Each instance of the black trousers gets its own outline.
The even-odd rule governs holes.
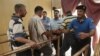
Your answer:
[[[39,49],[38,48],[34,49],[34,51],[33,55],[36,56],[41,56],[41,53],[43,53],[43,56],[52,56],[52,47],[51,49],[50,45],[45,45],[45,46]]]
[[[73,32],[68,32],[70,33],[64,33],[64,38],[62,42],[62,45],[60,51],[60,56],[65,56],[65,52],[69,49],[71,45],[71,41],[72,41],[70,37],[72,37]]]
[[[31,49],[26,50],[21,52],[16,53],[16,56],[32,56],[32,52]]]
[[[89,38],[88,36],[87,38],[82,40],[77,38],[77,36],[76,38],[74,32],[69,32],[71,33],[67,33],[64,38],[63,43],[61,49],[60,56],[65,56],[65,52],[69,49],[70,45],[72,47],[71,54],[72,56],[82,48],[86,45],[89,44],[90,44],[91,40],[90,36]],[[89,46],[88,51],[88,52],[87,56],[90,56],[91,52],[91,48]],[[83,54],[79,55],[82,56],[82,55]]]
[[[51,42],[54,44],[54,47],[56,51],[56,55],[54,56],[57,56],[58,51],[57,53],[58,49],[57,50],[58,45],[58,39]],[[62,42],[62,36],[60,36],[60,43],[59,46],[61,50]]]
[[[72,48],[72,56],[81,49],[85,46],[85,45],[90,44],[91,40],[91,38],[89,37],[85,38],[87,39],[79,40],[75,40],[74,38],[73,43],[71,46]],[[88,54],[85,56],[90,56],[91,52],[91,47],[89,46],[88,50]],[[82,55],[83,54],[79,55],[82,56]]]

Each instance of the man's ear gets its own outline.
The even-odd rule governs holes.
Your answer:
[[[22,10],[20,7],[19,12],[19,13],[23,11]]]

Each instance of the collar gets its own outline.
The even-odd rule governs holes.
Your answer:
[[[46,20],[47,18],[48,17],[43,17],[42,20]]]
[[[54,18],[55,21],[61,20],[59,18],[57,19]]]
[[[22,17],[16,16],[14,13],[12,17],[20,19],[23,21]]]
[[[44,17],[40,17],[37,15],[35,15],[36,18],[42,19]]]
[[[80,21],[78,17],[77,16],[77,22],[82,23],[86,20],[86,17],[83,17]]]

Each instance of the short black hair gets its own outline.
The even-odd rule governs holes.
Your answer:
[[[76,7],[76,9],[80,9],[86,11],[86,6],[84,5],[80,5]]]
[[[72,16],[72,12],[70,11],[68,11],[66,12],[67,16]]]
[[[59,10],[54,10],[54,12],[58,12],[59,14]]]
[[[25,7],[25,5],[23,4],[16,4],[15,7],[15,12],[16,12],[23,7]]]
[[[34,10],[35,13],[39,11],[43,11],[43,7],[40,6],[36,6]]]
[[[43,13],[48,13],[45,11],[43,11]]]

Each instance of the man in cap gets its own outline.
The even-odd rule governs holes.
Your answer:
[[[76,7],[77,11],[77,13],[78,17],[71,22],[68,27],[66,32],[68,32],[73,29],[74,31],[74,33],[72,37],[72,41],[71,45],[72,49],[71,54],[72,56],[86,45],[87,45],[88,43],[89,45],[91,41],[91,36],[93,36],[95,31],[95,27],[93,23],[93,19],[92,21],[91,18],[87,18],[85,15],[86,10],[86,6],[84,5],[80,5]],[[89,47],[87,50],[88,50],[87,56],[90,56],[91,53],[90,44]],[[81,54],[78,56],[82,56],[82,54]]]

